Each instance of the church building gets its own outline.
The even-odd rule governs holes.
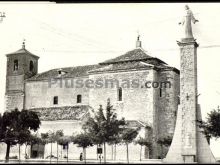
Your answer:
[[[50,130],[54,131],[62,129],[65,135],[71,135],[74,133],[80,132],[82,124],[88,116],[97,111],[101,104],[104,109],[109,98],[119,118],[124,117],[129,127],[141,128],[140,136],[149,138],[153,141],[152,153],[145,154],[145,158],[159,158],[164,157],[167,152],[167,148],[162,148],[157,142],[159,139],[173,136],[175,126],[177,109],[179,102],[180,77],[178,69],[170,66],[163,61],[155,57],[150,56],[142,47],[140,40],[138,36],[136,43],[136,48],[129,51],[124,54],[112,59],[93,65],[58,68],[46,71],[42,73],[38,73],[38,63],[39,57],[26,50],[24,42],[21,49],[15,52],[6,55],[7,59],[6,89],[5,98],[5,104],[6,110],[11,110],[18,108],[19,110],[24,109],[37,112],[41,120],[41,125],[38,133],[44,133]],[[32,157],[39,157],[38,153],[32,154]],[[93,82],[93,86],[88,83]],[[76,87],[76,81],[78,86]]]

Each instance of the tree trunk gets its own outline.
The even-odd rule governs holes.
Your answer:
[[[63,146],[61,144],[61,160],[62,158],[62,153],[63,147],[62,149]]]
[[[50,165],[51,163],[52,151],[52,140],[51,143],[51,147],[50,160]]]
[[[84,161],[86,165],[86,148],[83,148],[84,157]]]
[[[112,155],[111,159],[113,160],[113,143],[112,146]]]
[[[58,163],[58,141],[57,143],[57,165]]]
[[[128,144],[126,142],[127,152],[127,162],[129,165],[129,153],[128,148]]]
[[[142,159],[141,160],[142,151],[142,146],[141,144],[140,155],[140,162]]]
[[[27,155],[27,150],[26,152],[27,148],[27,142],[25,145],[25,160],[27,157],[26,158]]]
[[[37,158],[39,158],[39,143],[38,141],[38,145],[37,154]]]
[[[106,145],[104,141],[104,163],[106,163]]]
[[[6,162],[10,161],[9,160],[10,148],[10,142],[5,143],[7,144],[6,152],[6,156],[5,159],[6,157]]]
[[[68,152],[69,144],[67,144],[67,163],[68,161]]]
[[[20,143],[19,145],[19,165],[20,163]]]
[[[97,161],[99,159],[98,152],[98,143],[97,146]]]
[[[116,160],[116,143],[115,145],[115,151],[114,156],[114,160]]]

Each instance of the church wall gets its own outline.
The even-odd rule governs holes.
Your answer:
[[[24,75],[15,75],[11,76],[8,76],[7,79],[7,92],[10,91],[14,90],[18,90],[23,91],[24,89]]]
[[[158,138],[163,138],[169,136],[172,138],[174,132],[176,121],[176,116],[178,107],[178,103],[179,97],[178,98],[179,92],[179,74],[173,71],[161,71],[159,74],[160,80],[163,81],[170,81],[171,83],[171,88],[163,88],[162,91],[162,97],[159,97],[158,100],[159,104],[158,105],[158,124]],[[168,150],[168,148],[164,147],[163,148],[159,148],[159,153],[161,157],[164,157],[166,154]]]
[[[158,93],[159,89],[160,88],[153,88],[153,117],[152,134],[151,136],[152,140],[152,154],[150,154],[150,158],[158,158],[158,146],[157,141],[159,132],[157,131],[159,131],[158,126],[159,128],[158,119],[158,115],[159,109],[160,107],[158,106],[159,92]],[[153,81],[155,82],[159,82],[158,72],[157,71],[153,71]]]
[[[126,120],[138,120],[152,124],[153,122],[153,88],[145,88],[144,84],[141,86],[144,88],[138,87],[140,88],[123,88],[122,91],[122,101],[118,101],[118,91],[116,86],[113,87],[115,88],[107,88],[103,87],[103,88],[90,89],[89,96],[89,102],[90,106],[94,108],[96,111],[99,107],[99,105],[103,105],[103,108],[105,108],[107,103],[107,99],[110,98],[112,104],[119,116],[124,116]],[[106,73],[90,75],[89,77],[95,81],[98,79],[115,79],[120,81],[118,82],[126,82],[123,80],[129,80],[131,81],[135,79],[138,79],[142,81],[152,81],[153,77],[153,71],[151,70],[142,70],[137,71],[124,72],[110,73]],[[121,86],[124,83],[120,83]]]
[[[159,133],[161,137],[170,136],[172,136],[174,132],[175,125],[176,113],[178,106],[179,85],[179,76],[176,72],[172,71],[161,71],[159,74],[160,80],[163,81],[167,81],[171,82],[171,88],[163,88],[162,91],[162,97],[159,97],[159,115],[158,113],[159,120],[158,120],[160,124],[159,125]]]
[[[14,93],[13,95],[13,93],[6,95],[5,96],[5,108],[8,110],[15,110],[13,109],[18,108],[18,110],[24,109],[23,108],[23,106],[24,94],[19,92],[20,93]]]
[[[27,109],[31,108],[50,107],[70,106],[79,105],[88,105],[89,101],[88,94],[88,90],[90,89],[83,87],[84,88],[79,88],[71,87],[71,79],[68,79],[68,81],[66,81],[68,85],[69,86],[65,86],[65,80],[64,78],[61,84],[59,79],[55,84],[55,81],[53,82],[54,84],[51,84],[51,88],[49,85],[49,81],[34,81],[26,82],[25,85],[25,108]],[[53,100],[54,96],[58,96],[58,104],[56,105],[53,104]],[[82,101],[81,103],[77,103],[77,95],[82,95]],[[88,79],[84,77],[79,79],[85,80]]]

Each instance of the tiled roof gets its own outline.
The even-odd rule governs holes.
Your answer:
[[[126,126],[129,127],[137,127],[135,128],[140,127],[145,127],[145,125],[140,122],[136,120],[126,120]]]
[[[46,121],[63,120],[80,120],[84,117],[83,116],[87,114],[91,108],[90,106],[86,105],[83,105],[79,106],[69,106],[57,107],[39,108],[35,108],[27,109],[36,112],[38,114],[41,121]]]
[[[39,58],[39,57],[33,54],[24,48],[20,49],[18,51],[7,54],[6,55],[6,56],[18,54],[28,54],[36,57]]]
[[[67,77],[71,78],[76,77],[87,76],[89,71],[93,69],[99,68],[101,66],[97,65],[85,65],[87,66],[82,66],[70,67],[54,69],[41,73],[38,74],[26,80],[29,81],[33,81],[46,80],[50,78],[58,78],[63,77],[61,78]],[[59,74],[59,71],[63,72],[61,73],[63,74]]]
[[[70,78],[87,76],[91,73],[104,72],[131,70],[146,69],[152,68],[152,67],[156,69],[168,69],[168,70],[172,69],[177,72],[178,72],[178,70],[174,68],[167,65],[166,64],[166,63],[159,59],[154,57],[149,56],[142,48],[137,48],[135,49],[130,51],[120,56],[113,59],[111,59],[96,65],[89,65],[83,66],[69,67],[53,69],[42,73],[40,73],[26,80],[27,81],[36,81],[47,80],[51,78]],[[59,71],[63,72],[61,73],[63,74],[59,74]],[[25,49],[21,51],[21,52],[25,50]]]
[[[111,64],[107,65],[104,65],[100,68],[89,71],[89,73],[101,72],[112,71],[128,70],[144,69],[148,69],[152,67],[153,67],[153,65],[147,64],[144,63],[139,61],[140,62],[133,61],[132,62],[120,63]]]
[[[156,58],[152,57],[145,52],[142,48],[136,48],[136,49],[126,52],[125,54],[117,57],[113,59],[108,60],[101,63],[99,64],[110,64],[122,62],[133,61],[140,61],[151,60],[155,59],[153,60],[158,60],[158,62],[163,63],[165,64],[166,63]]]
[[[178,73],[179,73],[179,70],[173,67],[171,67],[162,63],[163,64],[151,64],[150,62],[148,63],[144,61],[132,61],[128,62],[120,63],[116,63],[105,65],[103,65],[97,69],[94,69],[88,72],[92,74],[95,73],[108,72],[125,71],[137,70],[146,69],[154,68],[156,70],[172,70]]]

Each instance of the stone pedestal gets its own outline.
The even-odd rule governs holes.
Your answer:
[[[165,159],[163,159],[163,163],[216,163],[216,161],[211,151],[206,138],[204,134],[202,132],[202,128],[200,128],[197,124],[196,128],[196,132],[197,138],[196,137],[197,147],[197,153],[193,159],[193,154],[190,158],[190,155],[183,155],[182,152],[181,138],[182,128],[181,129],[182,121],[182,112],[179,106],[179,108],[178,108],[177,117],[176,126],[173,138],[172,143]],[[201,113],[200,106],[201,105],[197,104],[197,119],[200,120],[201,120]]]

